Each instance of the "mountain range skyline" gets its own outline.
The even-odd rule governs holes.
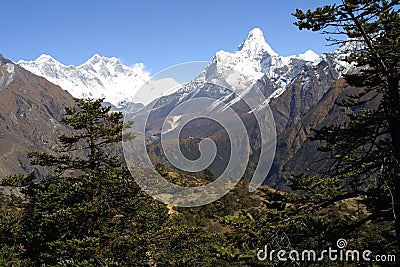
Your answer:
[[[66,66],[49,56],[44,55],[35,61],[21,61],[17,64],[11,61],[5,61],[3,87],[8,89],[11,94],[18,86],[19,75],[16,69],[25,69],[21,73],[29,72],[45,78],[51,84],[56,84],[59,90],[69,92],[69,101],[73,101],[71,95],[77,97],[106,98],[105,102],[113,104],[117,111],[127,108],[131,112],[139,114],[147,108],[146,104],[151,100],[160,97],[158,106],[155,110],[156,118],[164,118],[173,107],[185,101],[198,97],[208,97],[225,102],[230,106],[235,107],[242,116],[247,116],[239,100],[255,90],[259,90],[266,98],[251,109],[256,111],[263,109],[271,102],[273,109],[277,110],[275,115],[282,118],[277,120],[279,132],[290,132],[293,127],[299,127],[292,120],[298,121],[302,116],[296,119],[295,114],[307,112],[324,99],[323,95],[341,75],[351,67],[348,63],[341,61],[351,47],[342,47],[335,52],[318,55],[310,50],[296,56],[281,56],[266,42],[261,29],[255,28],[248,33],[246,38],[239,46],[238,50],[233,52],[217,51],[214,56],[187,85],[161,96],[157,94],[159,90],[153,90],[152,99],[147,98],[147,102],[139,105],[130,105],[137,103],[131,98],[132,94],[151,75],[138,64],[135,69],[123,65],[119,59],[102,57],[96,54],[85,63],[78,66]],[[18,116],[24,118],[31,114],[32,104],[22,105],[18,99],[18,107],[12,123],[17,123]],[[199,131],[188,133],[188,145],[192,146],[202,136],[197,136],[198,133],[204,133],[203,129],[208,129],[208,126],[200,125]],[[150,129],[154,129],[149,138],[158,143],[158,128],[160,120],[150,120]],[[170,126],[172,130],[182,122],[177,116]],[[169,89],[179,84],[173,79],[169,78]],[[48,141],[39,140],[38,147],[42,148],[42,142],[47,147]],[[305,135],[301,135],[298,144],[303,144]],[[224,138],[216,137],[221,141],[221,145],[227,144]],[[257,145],[255,148],[253,157],[257,158]],[[164,83],[168,76],[159,79]],[[49,108],[51,114],[58,114]],[[57,108],[57,112],[62,112],[62,108]],[[212,131],[206,134],[218,134]],[[302,146],[296,145],[296,151]],[[218,172],[219,164],[214,171]],[[303,101],[296,100],[299,96]],[[20,110],[27,110],[24,114]],[[36,85],[31,89],[35,91]],[[257,139],[252,138],[255,143]]]
[[[41,62],[49,60],[55,61],[67,67],[73,66],[77,67],[82,66],[95,59],[99,57],[106,58],[114,61],[118,61],[123,65],[131,68],[140,69],[150,74],[154,74],[163,70],[152,71],[148,69],[146,62],[134,62],[130,64],[127,64],[122,61],[122,59],[115,56],[106,56],[101,53],[97,52],[92,53],[87,59],[81,58],[82,63],[76,64],[69,64],[59,59],[55,56],[50,53],[44,53],[39,54],[36,58],[31,60],[24,58],[12,61],[18,64],[22,62]],[[318,55],[313,49],[309,48],[304,49],[304,51],[300,51],[296,54],[288,54],[286,55],[277,53],[275,48],[272,48],[268,41],[264,37],[264,33],[262,29],[258,27],[254,27],[248,31],[247,36],[242,43],[241,43],[235,47],[237,48],[230,51],[229,48],[223,48],[214,51],[214,55],[210,55],[210,57],[203,60],[210,60],[217,52],[223,51],[229,53],[233,53],[236,51],[241,50],[246,39],[249,39],[249,34],[253,32],[254,30],[261,33],[261,40],[265,42],[267,49],[265,49],[270,51],[272,55],[278,55],[288,57],[297,57],[305,59],[309,59],[317,57],[321,54],[331,52],[330,49],[326,49],[326,51],[322,51]],[[255,44],[260,41],[260,33],[259,36],[253,39]],[[251,48],[247,48],[249,51],[255,48],[253,47]],[[5,54],[2,55],[13,60]],[[179,62],[176,64],[180,64],[183,62]],[[234,43],[229,46],[234,46]]]
[[[110,58],[95,54],[84,63],[77,66],[71,65],[65,65],[51,56],[45,54],[32,61],[27,61],[21,60],[16,63],[37,75],[44,77],[71,93],[74,97],[83,98],[97,98],[104,97],[106,102],[110,103],[117,107],[122,105],[126,102],[138,102],[146,104],[159,96],[154,92],[146,98],[145,103],[142,100],[138,101],[133,101],[135,94],[143,84],[151,78],[154,73],[147,71],[143,63],[136,63],[130,67],[123,64],[118,58],[114,57]],[[239,42],[238,49],[233,52],[228,52],[224,50],[216,51],[214,57],[210,59],[208,65],[216,61],[218,66],[222,66],[236,71],[244,75],[244,77],[250,81],[254,81],[260,78],[266,73],[276,78],[282,90],[290,81],[292,75],[290,66],[294,61],[299,60],[302,62],[320,62],[321,56],[309,49],[298,55],[284,56],[280,56],[267,42],[261,29],[257,28],[253,28],[248,34],[243,42]],[[170,80],[176,87],[180,82]]]
[[[250,28],[257,27],[262,29],[276,51],[283,56],[302,53],[308,49],[312,49],[317,53],[330,52],[336,48],[326,46],[325,36],[298,30],[293,24],[295,20],[291,14],[298,8],[313,8],[317,3],[306,1],[297,3],[287,0],[276,2],[253,0],[247,4],[234,3],[226,1],[204,1],[200,4],[193,5],[184,1],[171,1],[134,2],[123,0],[113,3],[104,0],[96,1],[91,0],[82,2],[76,0],[57,3],[47,0],[37,3],[22,0],[15,2],[6,2],[3,6],[4,13],[2,17],[4,21],[10,21],[10,27],[3,28],[3,33],[7,38],[2,39],[2,54],[14,62],[21,60],[34,60],[42,54],[48,54],[66,65],[79,65],[96,53],[108,57],[118,57],[124,65],[131,66],[138,62],[144,62],[148,71],[155,73],[167,67],[183,62],[209,60],[217,50],[236,51],[237,40],[243,40]],[[328,3],[330,1],[322,0],[318,4]]]

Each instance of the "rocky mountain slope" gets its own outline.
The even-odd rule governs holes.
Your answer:
[[[0,55],[0,177],[11,174],[27,173],[33,170],[26,155],[26,150],[34,150],[49,151],[56,148],[57,135],[58,136],[67,130],[59,121],[64,111],[64,107],[75,105],[72,96],[58,86],[54,85],[44,78],[33,74],[16,64],[6,59]]]
[[[161,98],[155,106],[147,123],[147,135],[152,141],[148,149],[151,153],[153,162],[167,164],[159,139],[164,122],[172,128],[179,127],[180,122],[184,121],[185,113],[173,119],[167,116],[173,109],[184,102],[200,97],[209,97],[225,102],[234,109],[244,122],[250,138],[251,152],[251,160],[247,167],[246,177],[251,177],[258,164],[265,164],[262,159],[258,162],[260,156],[261,140],[259,125],[252,111],[265,112],[266,104],[270,106],[275,119],[277,138],[277,144],[274,163],[265,183],[272,186],[284,188],[285,176],[298,172],[312,172],[311,165],[316,166],[313,162],[317,157],[316,144],[307,141],[307,137],[310,133],[312,128],[318,128],[328,122],[337,122],[345,120],[345,113],[334,104],[337,99],[346,95],[349,89],[339,77],[351,67],[342,60],[352,47],[342,47],[337,51],[319,56],[310,51],[298,56],[279,56],[265,41],[260,29],[253,29],[237,51],[232,53],[219,51],[204,71],[192,82],[174,94]],[[182,129],[180,136],[181,147],[188,158],[195,159],[200,155],[198,148],[200,140],[206,137],[213,139],[219,149],[215,160],[209,168],[214,174],[219,175],[224,169],[229,159],[229,137],[219,125],[209,120],[199,119],[192,121]],[[242,100],[257,90],[261,91],[265,98],[256,108],[250,108]],[[135,117],[140,119],[140,114]]]

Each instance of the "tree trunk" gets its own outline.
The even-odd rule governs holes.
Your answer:
[[[394,175],[394,180],[393,201],[394,201],[393,206],[394,210],[393,210],[395,222],[396,237],[399,248],[400,246],[400,96],[399,94],[400,82],[398,78],[388,79],[388,114],[389,129],[391,137],[392,146],[393,152],[393,156],[395,161],[392,172],[392,175]]]

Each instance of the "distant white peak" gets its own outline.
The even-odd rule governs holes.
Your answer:
[[[86,63],[95,64],[96,64],[104,59],[98,54],[94,54],[91,58],[88,59]]]
[[[248,52],[250,51],[253,53],[258,53],[267,52],[269,55],[274,56],[278,56],[278,55],[270,46],[265,40],[263,33],[260,28],[253,28],[249,33],[247,37],[243,43],[239,46],[239,50]]]
[[[301,54],[299,54],[298,58],[299,58],[306,61],[313,61],[311,62],[319,60],[320,56],[311,50],[307,50],[305,53]]]
[[[340,45],[339,47],[334,53],[340,54],[351,53],[356,53],[364,50],[366,46],[365,42],[361,39],[357,38],[348,38],[345,42]]]
[[[39,63],[51,62],[55,62],[59,63],[59,62],[49,55],[45,54],[43,54],[38,57],[38,58],[33,61]]]
[[[108,61],[112,63],[113,64],[121,64],[120,60],[119,59],[115,57],[110,57],[112,58],[108,58]]]
[[[114,57],[109,57],[111,58],[100,56],[102,55],[96,54],[95,54],[83,64],[81,65],[89,64],[94,65],[100,63],[109,63],[114,65],[121,64],[120,60],[118,58]]]

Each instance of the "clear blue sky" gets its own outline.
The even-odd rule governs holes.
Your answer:
[[[263,30],[266,40],[277,53],[282,55],[299,54],[310,48],[319,54],[333,49],[326,46],[325,36],[305,31],[300,31],[293,25],[294,19],[291,15],[297,7],[305,9],[332,2],[324,0],[303,0],[299,1],[287,0],[270,1],[266,0],[229,0],[207,0],[195,1],[185,0],[155,1],[115,0],[111,1],[99,0],[23,0],[14,0],[1,2],[1,12],[2,28],[0,36],[0,53],[12,60],[16,61],[20,59],[33,60],[41,54],[48,54],[65,64],[79,65],[96,53],[106,56],[115,56],[128,66],[138,62],[143,62],[152,74],[166,67],[179,63],[197,60],[210,60],[217,50],[235,51],[251,29],[257,26]]]

